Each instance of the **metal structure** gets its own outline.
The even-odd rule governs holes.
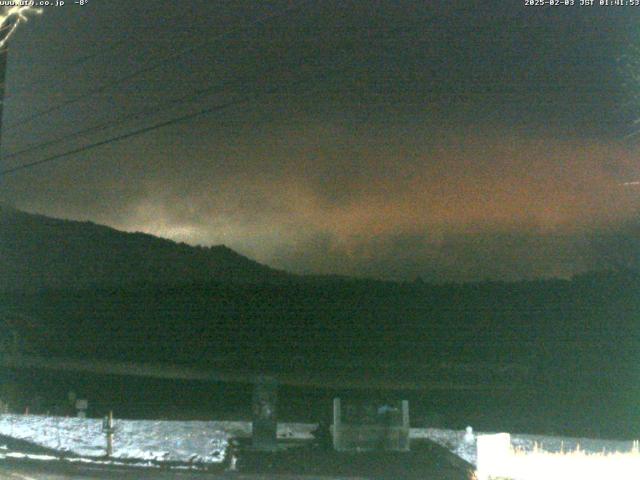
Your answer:
[[[371,403],[359,404],[354,402],[343,404],[340,398],[335,398],[333,404],[333,422],[332,431],[334,448],[338,451],[370,451],[374,450],[397,451],[410,451],[410,437],[409,404],[407,400],[397,401],[393,405],[385,404],[379,407]]]
[[[252,404],[252,445],[254,449],[264,451],[270,451],[277,450],[277,395],[278,383],[273,377],[260,377],[254,385],[253,399]]]
[[[15,369],[31,369],[139,377],[165,379],[239,383],[248,384],[256,384],[266,377],[274,379],[278,384],[291,386],[359,390],[400,391],[494,391],[499,390],[512,391],[528,387],[527,383],[481,382],[474,383],[457,379],[451,380],[437,380],[431,375],[425,378],[403,379],[388,375],[368,376],[357,373],[337,375],[318,372],[284,372],[276,374],[233,368],[210,368],[194,367],[164,363],[124,362],[100,360],[84,360],[4,352],[0,357],[0,367]],[[447,377],[443,372],[442,377]]]

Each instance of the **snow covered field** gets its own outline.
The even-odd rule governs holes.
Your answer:
[[[633,441],[622,441],[548,436],[519,434],[511,434],[511,442],[513,447],[524,452],[533,452],[535,446],[548,452],[573,451],[578,449],[585,453],[611,453],[615,452],[626,453],[631,451],[633,447]],[[475,466],[477,465],[477,453],[475,436],[479,435],[497,433],[495,432],[475,432],[473,437],[465,439],[465,431],[460,431],[441,429],[411,429],[411,439],[422,438],[429,439],[448,449],[466,461]]]
[[[224,453],[227,443],[228,434],[219,422],[173,422],[114,420],[113,458],[124,459],[210,463],[221,462],[224,458]],[[40,446],[80,456],[95,457],[104,456],[106,451],[106,437],[102,430],[102,420],[30,415],[1,415],[0,420],[0,434],[14,438],[31,442]],[[229,425],[229,431],[239,430],[241,426]]]
[[[222,462],[229,437],[250,437],[252,428],[250,422],[220,421],[159,421],[114,419],[115,432],[113,439],[113,459],[147,460],[165,462],[215,463]],[[106,437],[102,430],[102,420],[34,415],[22,415],[6,414],[0,416],[0,434],[39,445],[51,449],[84,457],[103,457],[106,452]],[[313,439],[311,431],[315,428],[315,424],[291,424],[283,423],[278,425],[278,437],[285,439]]]
[[[186,462],[196,464],[218,463],[223,461],[229,437],[249,437],[251,433],[251,422],[217,421],[159,421],[114,419],[113,458],[117,460],[130,460],[160,462]],[[106,438],[102,430],[102,420],[32,415],[7,415],[0,415],[0,434],[20,440],[24,440],[62,453],[85,457],[104,457],[106,450]],[[512,445],[522,451],[533,451],[535,445],[549,452],[572,451],[579,447],[584,453],[617,452],[629,452],[633,446],[633,441],[614,441],[541,436],[535,435],[511,434]],[[473,465],[477,465],[477,456],[475,436],[465,435],[464,431],[440,429],[422,429],[412,428],[411,439],[428,439],[441,445]],[[278,425],[278,437],[284,439],[308,440],[313,438],[311,433],[316,424],[282,423]],[[475,432],[481,434],[488,432]]]

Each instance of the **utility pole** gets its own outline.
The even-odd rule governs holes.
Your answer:
[[[2,156],[2,123],[4,107],[5,88],[6,78],[6,70],[8,53],[8,49],[5,44],[0,50],[0,171],[3,167]],[[5,370],[3,370],[0,375],[0,384],[7,384],[7,374]],[[8,409],[8,403],[7,398],[0,398],[0,404],[3,409]],[[0,42],[5,39],[5,36],[11,29],[5,29],[0,38]],[[3,180],[2,175],[0,173],[0,193],[2,188]],[[7,352],[0,352],[0,356],[4,356]],[[2,206],[0,203],[0,210]],[[0,200],[2,197],[0,194]],[[15,336],[14,338],[14,344],[15,342]]]
[[[6,70],[8,53],[8,47],[6,46],[0,50],[0,137],[2,130],[2,124],[4,100],[5,90],[6,74]]]
[[[27,20],[26,15],[32,13],[41,13],[41,9],[37,9],[27,6],[17,6],[3,7],[0,13],[1,24],[0,22],[0,155],[2,150],[2,130],[4,105],[6,86],[6,73],[8,53],[8,44],[11,37],[20,23]],[[0,176],[0,185],[3,180]]]
[[[2,27],[0,30],[0,54],[0,167],[3,167],[2,156],[2,131],[4,111],[6,84],[6,70],[8,62],[8,38],[14,30],[16,19],[14,18],[8,20]],[[0,188],[2,185],[2,178],[0,175]]]

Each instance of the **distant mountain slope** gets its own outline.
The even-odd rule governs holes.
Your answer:
[[[0,204],[0,290],[14,290],[40,288],[80,288],[90,286],[118,286],[149,283],[160,284],[170,284],[209,281],[248,283],[282,280],[292,276],[257,263],[224,246],[205,247],[194,247],[139,233],[125,233],[89,222],[67,221],[26,213]]]

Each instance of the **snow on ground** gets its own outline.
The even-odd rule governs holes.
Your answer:
[[[228,435],[221,427],[213,422],[175,422],[114,420],[115,431],[113,439],[113,457],[120,459],[208,463],[221,462],[224,458]],[[31,442],[41,446],[81,456],[94,457],[104,456],[106,452],[106,437],[102,430],[102,420],[30,415],[1,415],[0,420],[0,434]]]
[[[218,463],[223,461],[229,437],[250,437],[252,428],[250,422],[236,421],[172,421],[128,420],[114,419],[113,459],[160,462]],[[0,416],[0,434],[80,457],[103,457],[106,452],[106,437],[102,430],[102,420],[32,415],[20,415],[6,414]],[[619,452],[630,452],[633,446],[633,442],[517,434],[511,434],[512,445],[524,451],[533,451],[535,443],[547,452],[573,451],[579,446],[584,453]],[[429,439],[441,445],[473,465],[477,463],[476,439],[462,431],[429,428],[425,429],[412,428],[410,435],[412,439]],[[308,440],[313,438],[312,432],[316,424],[280,423],[278,427],[278,437],[284,439]],[[488,432],[474,432],[481,435]]]
[[[229,437],[250,437],[252,428],[250,422],[218,421],[172,421],[126,420],[114,419],[115,432],[113,438],[113,457],[117,459],[132,459],[144,461],[167,462],[216,463],[223,461]],[[106,452],[106,437],[102,430],[102,419],[84,419],[80,418],[6,414],[0,416],[0,435],[4,435],[58,451],[86,457],[103,457]],[[278,437],[286,439],[313,439],[311,431],[315,428],[315,424],[291,424],[283,423],[278,425]]]
[[[535,445],[548,452],[575,451],[578,447],[585,453],[610,453],[615,452],[626,453],[631,451],[633,447],[633,441],[624,441],[578,438],[520,434],[511,434],[511,442],[513,447],[528,452],[532,452]],[[422,438],[429,439],[448,449],[461,458],[475,466],[477,465],[477,457],[476,440],[465,439],[465,431],[426,428],[428,429],[411,429],[411,438]],[[475,432],[474,436],[495,433],[497,432]]]

